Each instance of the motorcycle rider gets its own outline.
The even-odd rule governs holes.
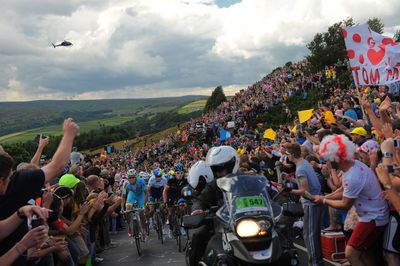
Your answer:
[[[209,183],[213,181],[214,177],[213,173],[211,169],[206,163],[205,161],[201,160],[197,162],[190,168],[188,176],[188,182],[194,191],[195,195],[199,195],[206,186]]]
[[[211,148],[207,154],[206,158],[206,162],[210,167],[214,176],[214,180],[207,184],[200,194],[194,199],[192,214],[202,212],[216,206],[223,206],[223,194],[221,190],[217,185],[216,179],[232,174],[236,174],[239,167],[239,157],[235,149],[230,146],[220,146]],[[213,230],[212,225],[208,223],[204,223],[203,225],[191,231],[193,232],[192,240],[188,247],[189,260],[189,264],[194,266],[198,264],[205,252],[209,241],[213,235]]]

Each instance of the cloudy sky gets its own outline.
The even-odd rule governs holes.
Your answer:
[[[2,0],[2,13],[0,20],[0,101],[48,99],[140,98],[194,94],[209,94],[216,85],[223,85],[228,95],[259,79],[263,75],[288,61],[301,60],[307,53],[306,45],[317,32],[324,31],[330,25],[350,16],[361,24],[371,17],[380,17],[385,24],[388,36],[400,28],[400,0],[338,0],[332,1],[314,0],[112,0]],[[74,43],[73,47],[60,47],[53,49],[51,42],[59,42],[65,39]]]

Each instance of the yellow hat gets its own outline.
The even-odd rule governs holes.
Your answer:
[[[351,132],[351,134],[355,134],[365,137],[367,133],[367,131],[362,127],[358,127],[354,128]]]

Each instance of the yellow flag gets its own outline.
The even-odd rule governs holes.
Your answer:
[[[292,133],[296,133],[297,131],[297,125],[294,125],[294,126],[291,130]]]
[[[298,114],[300,123],[303,123],[307,121],[312,117],[313,113],[313,109],[309,109],[309,110],[298,111]]]
[[[271,140],[275,140],[276,134],[276,133],[273,129],[269,128],[270,129],[265,130],[264,135],[263,137]]]
[[[332,112],[329,110],[327,111],[325,111],[324,114],[325,122],[326,120],[329,124],[333,124],[335,123],[335,119]]]

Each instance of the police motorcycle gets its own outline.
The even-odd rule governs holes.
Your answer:
[[[283,253],[281,246],[280,239],[276,231],[275,226],[281,215],[283,209],[275,203],[273,208],[266,188],[268,183],[267,179],[262,176],[251,174],[240,174],[236,175],[230,175],[217,180],[218,187],[223,191],[224,203],[220,208],[215,207],[203,213],[188,215],[183,217],[183,223],[185,228],[197,228],[208,220],[212,220],[214,231],[213,237],[209,241],[204,256],[198,265],[267,265],[275,262],[279,262]]]

